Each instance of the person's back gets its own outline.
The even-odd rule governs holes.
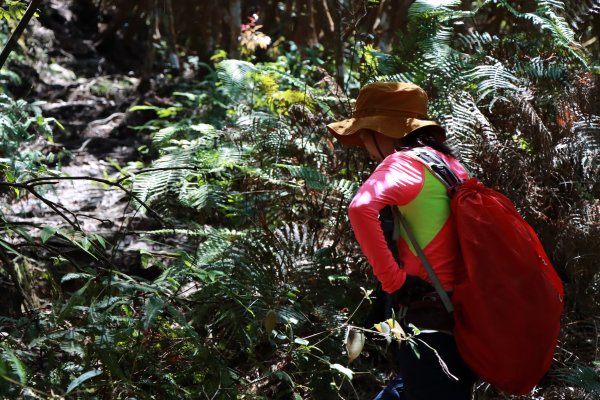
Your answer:
[[[403,151],[410,148],[429,146],[447,161],[459,178],[467,178],[467,173],[454,158],[451,149],[444,144],[445,132],[436,122],[427,119],[427,94],[414,84],[379,82],[363,87],[357,99],[352,118],[327,125],[330,131],[341,143],[365,147],[373,159],[381,163],[361,187],[349,206],[349,216],[356,237],[384,291],[390,294],[393,304],[402,306],[400,321],[406,332],[411,333],[411,323],[423,330],[410,345],[403,342],[398,346],[396,360],[400,377],[378,395],[377,399],[433,400],[438,399],[469,400],[475,376],[461,358],[452,335],[453,315],[446,311],[439,296],[430,284],[430,280],[403,231],[397,230],[400,236],[398,242],[399,258],[395,257],[384,235],[379,218],[380,211],[389,206],[404,216],[430,261],[445,290],[451,291],[462,269],[460,253],[445,187],[419,162]]]
[[[386,256],[381,246],[388,247],[384,242],[374,243],[378,235],[372,231],[380,229],[371,223],[382,207],[388,204],[394,204],[405,217],[445,289],[451,292],[456,281],[456,271],[460,271],[461,265],[460,249],[455,232],[454,221],[449,208],[450,201],[446,188],[423,164],[404,152],[398,151],[385,158],[358,191],[348,208],[350,219],[359,244],[369,242],[364,253],[372,265],[388,265],[379,257]],[[406,236],[406,232],[402,229],[397,244],[399,248],[399,256],[406,274],[413,275],[430,282],[429,278],[422,266],[419,258]],[[467,172],[455,158],[430,148],[425,147],[445,159],[460,179],[468,178]],[[393,279],[388,279],[392,274],[376,269],[375,273],[381,282],[384,290],[394,287]]]

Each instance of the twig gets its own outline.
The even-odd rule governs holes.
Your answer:
[[[79,228],[74,226],[74,224],[59,211],[55,210],[55,207],[51,206],[48,202],[53,203],[44,198],[35,191],[34,187],[46,184],[57,184],[56,181],[63,180],[84,180],[98,182],[112,187],[116,187],[126,193],[134,199],[148,211],[150,215],[163,225],[166,225],[165,221],[155,211],[136,195],[125,187],[120,183],[129,177],[122,178],[117,181],[87,176],[57,177],[46,176],[44,177],[34,178],[24,182],[20,183],[0,182],[0,186],[5,186],[21,188],[31,192],[35,196],[48,205],[78,230],[82,230]],[[73,215],[75,214],[69,211]]]
[[[12,34],[7,43],[0,54],[0,68],[2,68],[8,57],[16,45],[19,38],[23,32],[28,23],[35,13],[38,7],[42,0],[32,0]]]

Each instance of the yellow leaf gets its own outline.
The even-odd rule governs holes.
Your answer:
[[[264,324],[266,332],[268,337],[270,337],[276,325],[277,319],[277,313],[273,310],[269,310],[266,315],[265,318]]]

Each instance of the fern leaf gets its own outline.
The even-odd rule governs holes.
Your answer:
[[[432,13],[448,11],[453,7],[457,7],[461,4],[460,0],[416,0],[410,7],[408,12],[409,18],[413,18],[417,16],[427,15],[431,15]]]
[[[285,165],[279,165],[283,167],[288,170],[291,176],[303,180],[309,188],[320,190],[325,190],[331,187],[327,177],[320,172],[314,168],[307,166]]]
[[[223,83],[222,87],[226,94],[233,99],[237,99],[243,95],[241,94],[250,94],[253,86],[250,74],[257,71],[257,67],[252,64],[251,63],[239,60],[223,60],[217,66],[217,73],[219,80]]]
[[[459,33],[457,37],[459,47],[466,50],[483,51],[484,48],[489,45],[493,45],[499,42],[499,38],[496,36],[491,36],[488,32],[481,33],[474,31],[467,34]]]
[[[481,65],[474,68],[468,75],[468,77],[479,83],[478,88],[480,99],[483,99],[491,95],[494,97],[493,102],[504,97],[499,95],[502,91],[507,91],[515,93],[524,91],[520,86],[520,79],[516,77],[513,73],[507,70],[503,64],[498,62],[493,65]]]
[[[26,384],[28,379],[27,375],[27,369],[25,365],[19,358],[13,350],[4,346],[4,353],[3,357],[8,363],[12,369],[19,379],[19,381],[22,385]]]

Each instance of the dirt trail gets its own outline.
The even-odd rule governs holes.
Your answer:
[[[85,176],[103,179],[111,178],[118,174],[116,166],[123,166],[132,161],[139,159],[138,148],[148,140],[128,126],[141,123],[126,111],[140,97],[136,91],[139,82],[132,74],[111,70],[110,64],[94,47],[98,29],[89,25],[95,22],[75,7],[85,7],[85,1],[73,1],[49,1],[39,19],[32,22],[28,34],[31,41],[36,44],[32,51],[36,51],[37,64],[28,73],[33,84],[27,97],[32,101],[44,101],[42,108],[45,117],[54,117],[65,127],[63,131],[55,131],[55,146],[63,151],[66,156],[61,160],[61,170],[64,175],[75,177]],[[60,180],[48,187],[44,195],[48,200],[58,203],[70,211],[69,216],[75,216],[84,232],[101,234],[110,241],[125,226],[141,229],[156,226],[147,218],[141,216],[130,207],[130,199],[125,191],[96,182],[83,180]],[[13,204],[11,221],[37,226],[65,227],[69,225],[53,210],[31,195]],[[119,240],[119,249],[135,251],[146,246],[127,236]]]

